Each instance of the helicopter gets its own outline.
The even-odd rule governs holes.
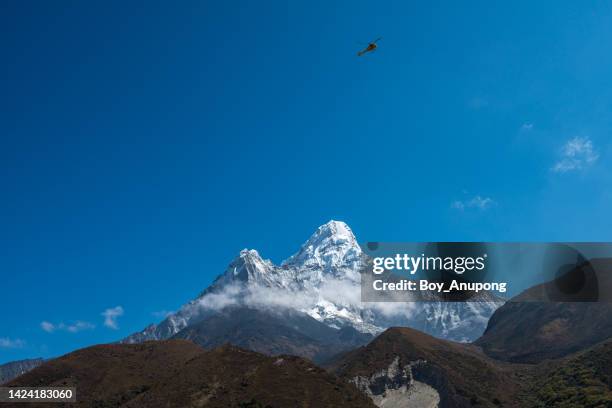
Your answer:
[[[377,48],[378,47],[376,43],[382,39],[382,37],[380,37],[375,40],[371,42],[363,49],[357,53],[357,56],[362,56],[367,53],[375,51]]]

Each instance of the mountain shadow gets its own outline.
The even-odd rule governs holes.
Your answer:
[[[333,355],[356,347],[365,344],[372,339],[371,335],[359,332],[351,327],[335,329],[324,324],[303,313],[291,310],[281,310],[271,311],[241,307],[226,309],[184,329],[172,338],[187,339],[206,348],[214,348],[226,343],[236,346],[268,355],[290,354],[306,358],[318,363],[329,358]]]
[[[570,293],[563,297],[550,298],[550,292],[558,292],[559,285],[574,280],[567,277],[532,287],[509,301],[494,312],[483,335],[475,343],[490,356],[500,360],[523,363],[536,363],[549,359],[559,358],[587,348],[612,337],[612,304],[607,297],[612,291],[612,259],[596,259],[589,262],[583,281],[589,290],[587,301],[578,297],[579,293]],[[596,279],[598,293],[593,294],[590,289],[596,285],[590,283]],[[555,299],[569,300],[561,302]]]

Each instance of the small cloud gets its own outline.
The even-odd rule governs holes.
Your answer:
[[[533,130],[534,125],[532,124],[534,123],[523,123],[521,127],[521,130],[525,132],[527,132]]]
[[[594,147],[592,142],[589,138],[583,137],[576,137],[567,141],[561,150],[561,156],[560,158],[551,169],[553,172],[560,173],[564,173],[572,171],[584,169],[594,164],[599,159],[599,154]]]
[[[101,314],[104,318],[104,326],[116,330],[118,329],[118,324],[117,319],[124,314],[124,310],[121,305],[116,307],[107,309]]]
[[[465,205],[462,201],[456,200],[451,203],[451,208],[459,210],[463,210],[465,209]]]
[[[96,326],[91,323],[83,321],[77,321],[73,324],[65,325],[65,329],[69,332],[74,333],[79,332],[85,330],[89,330],[95,328],[95,327]]]
[[[462,201],[460,200],[456,200],[451,203],[451,208],[461,211],[468,209],[475,209],[483,211],[488,209],[497,204],[494,200],[488,197],[483,197],[478,195],[470,199]]]
[[[52,333],[54,330],[55,332],[55,325],[47,321],[43,321],[40,325],[43,330],[49,333]]]
[[[42,321],[40,325],[45,332],[52,333],[56,331],[66,331],[72,333],[76,333],[81,331],[94,329],[95,325],[89,322],[83,321],[76,321],[72,323],[65,323],[61,322],[56,324],[46,321]]]
[[[22,348],[25,344],[24,340],[18,339],[4,338],[0,338],[0,348]]]

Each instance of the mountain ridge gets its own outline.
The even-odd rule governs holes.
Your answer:
[[[439,339],[413,329],[400,327],[394,327],[388,329],[367,345],[349,352],[327,366],[330,371],[354,384],[380,406],[419,406],[449,408],[457,408],[477,406],[489,407],[498,406],[520,406],[515,404],[513,394],[519,392],[520,386],[514,374],[472,345]]]
[[[31,359],[18,360],[9,362],[4,364],[0,365],[0,384],[5,383],[23,374],[44,363],[45,360],[41,358],[35,358]]]
[[[152,325],[123,339],[124,343],[134,343],[147,340],[158,340],[170,338],[188,326],[209,317],[226,307],[243,306],[265,309],[292,309],[304,313],[333,328],[351,327],[360,332],[375,335],[392,326],[405,326],[414,327],[440,337],[462,341],[470,341],[480,336],[484,330],[487,320],[500,303],[493,301],[468,303],[462,302],[362,303],[360,299],[360,268],[366,258],[349,226],[340,221],[332,220],[318,228],[300,247],[298,251],[277,266],[264,258],[255,249],[243,249],[239,254],[217,278],[195,298],[158,324]]]
[[[551,281],[531,287],[510,300],[493,313],[482,336],[474,342],[489,355],[497,359],[521,363],[537,363],[547,359],[560,358],[589,347],[612,336],[612,303],[607,299],[598,302],[588,301],[576,301],[560,302],[548,300],[546,293],[556,286],[556,281]],[[598,272],[598,282],[599,290],[609,294],[612,290],[612,259],[599,258],[589,261]],[[525,342],[525,338],[529,338],[529,342]]]
[[[226,344],[209,351],[189,341],[177,339],[130,344],[98,345],[75,351],[59,358],[54,359],[8,383],[10,387],[35,386],[47,387],[64,386],[77,387],[77,402],[68,404],[72,407],[81,408],[100,407],[147,408],[220,407],[269,407],[288,406],[374,408],[373,404],[353,386],[336,377],[306,360],[295,356],[270,357]],[[48,407],[48,403],[28,403],[30,407]],[[24,404],[5,404],[18,407]]]
[[[199,322],[188,326],[174,335],[171,339],[184,339],[189,340],[208,349],[214,348],[227,343],[232,345],[268,355],[290,354],[307,358],[315,363],[319,363],[337,354],[367,343],[372,339],[371,335],[357,332],[354,328],[346,327],[339,330],[330,327],[305,314],[295,311],[286,310],[274,312],[242,308],[228,308]]]

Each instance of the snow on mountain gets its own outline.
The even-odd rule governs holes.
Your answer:
[[[270,261],[262,258],[256,250],[242,250],[217,279],[195,299],[157,325],[150,325],[142,331],[128,337],[122,342],[133,343],[148,340],[169,338],[184,328],[228,307],[244,306],[273,310],[290,309],[300,311],[333,328],[351,327],[363,333],[376,334],[391,326],[406,326],[415,328],[443,338],[460,341],[470,341],[481,335],[490,316],[500,304],[494,298],[487,301],[466,303],[432,302],[408,303],[363,303],[360,299],[360,281],[359,268],[365,258],[350,227],[342,222],[333,220],[320,227],[301,247],[298,252],[277,266]]]
[[[317,230],[301,248],[298,252],[283,262],[282,266],[286,268],[294,268],[300,270],[313,270],[320,273],[316,276],[321,279],[328,274],[337,278],[347,278],[358,281],[358,274],[357,269],[361,260],[362,252],[351,229],[344,222],[332,221],[320,226]]]

